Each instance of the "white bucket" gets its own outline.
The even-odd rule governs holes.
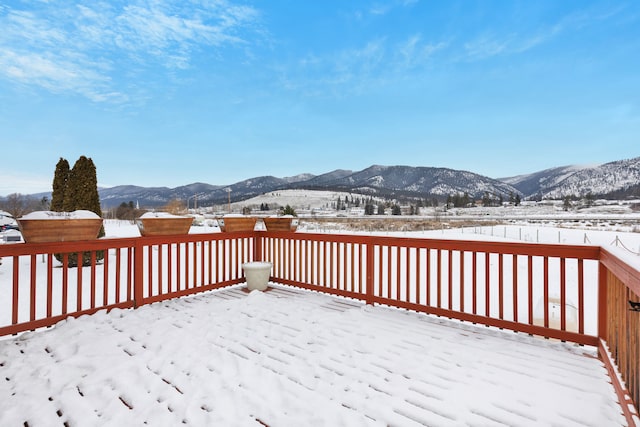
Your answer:
[[[267,287],[272,267],[272,263],[268,262],[250,262],[242,264],[243,272],[244,270],[248,291],[257,290],[264,291]]]

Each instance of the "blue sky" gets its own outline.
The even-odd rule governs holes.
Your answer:
[[[0,195],[49,191],[57,159],[64,157],[72,163],[82,154],[94,159],[100,185],[178,186],[196,182],[224,185],[260,175],[290,176],[302,173],[320,174],[336,169],[360,170],[373,164],[450,167],[498,178],[564,165],[599,163],[640,156],[640,4],[636,1],[436,1],[414,0],[344,1],[257,0],[253,1],[198,0],[98,1],[23,0],[0,3]]]

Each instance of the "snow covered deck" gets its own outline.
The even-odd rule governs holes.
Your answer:
[[[268,292],[245,293],[242,286],[147,305],[134,310],[115,310],[63,321],[51,330],[28,333],[0,342],[0,425],[50,426],[57,425],[192,425],[273,426],[296,425],[337,426],[402,426],[519,425],[605,426],[626,425],[604,365],[597,358],[595,349],[396,309],[392,309],[276,285]]]

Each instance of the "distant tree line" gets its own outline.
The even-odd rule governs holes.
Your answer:
[[[145,210],[139,209],[135,207],[135,206],[132,200],[127,203],[123,201],[115,210],[114,214],[117,219],[123,220],[127,220],[132,221],[144,214]]]
[[[49,201],[47,197],[37,198],[18,193],[14,193],[0,199],[0,209],[10,214],[14,218],[19,218],[33,211],[45,210],[49,210]]]

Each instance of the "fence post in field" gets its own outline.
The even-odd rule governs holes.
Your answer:
[[[144,246],[137,242],[136,243],[133,248],[134,252],[134,270],[133,287],[134,285],[133,299],[134,307],[137,308],[144,304],[143,299],[144,299],[143,290],[143,277],[144,263],[143,258]]]

